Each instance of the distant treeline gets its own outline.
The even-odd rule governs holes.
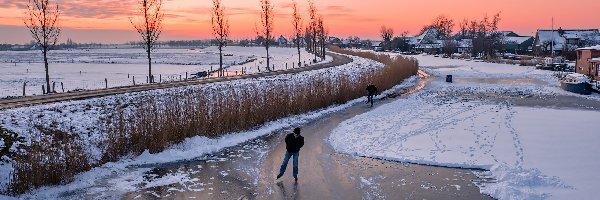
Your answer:
[[[84,48],[137,48],[137,47],[141,48],[143,44],[139,41],[132,42],[128,42],[124,44],[114,44],[92,43],[78,43],[74,42],[70,39],[68,39],[67,42],[58,44],[52,49],[59,50],[69,49]],[[156,46],[159,48],[178,47],[197,47],[214,46],[217,44],[215,40],[173,40],[169,41],[163,41],[157,42]],[[0,44],[0,51],[19,51],[36,50],[40,50],[39,46],[34,43],[35,42],[31,42],[27,44]],[[230,40],[227,45],[236,46],[258,46],[262,45],[265,41],[265,39],[261,37],[258,37],[254,39]],[[277,44],[273,39],[270,44]]]

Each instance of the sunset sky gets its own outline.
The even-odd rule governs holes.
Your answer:
[[[340,37],[357,36],[364,38],[379,39],[378,32],[382,25],[392,27],[396,33],[407,31],[412,35],[416,33],[438,15],[443,14],[458,22],[464,19],[479,19],[486,15],[491,16],[501,11],[502,20],[500,26],[501,30],[511,30],[523,35],[535,35],[536,29],[551,29],[551,17],[555,17],[555,28],[600,28],[600,0],[497,0],[493,1],[485,0],[315,0],[319,13],[324,16],[326,25],[332,35]],[[77,42],[92,42],[119,43],[137,40],[137,36],[128,19],[136,8],[136,0],[50,0],[60,4],[63,13],[60,23],[64,30],[60,41],[70,38]],[[162,40],[206,39],[211,37],[210,24],[211,0],[164,0],[166,16]],[[23,43],[31,40],[27,31],[23,26],[24,4],[28,0],[0,0],[0,43]],[[255,36],[255,26],[259,18],[259,0],[223,0],[230,18],[232,39],[248,38]],[[275,31],[277,35],[291,36],[291,0],[274,0],[276,16]],[[306,16],[306,0],[298,0],[305,18]]]

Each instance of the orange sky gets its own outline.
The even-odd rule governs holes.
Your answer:
[[[555,17],[555,26],[566,28],[600,28],[600,0],[576,0],[570,1],[556,0],[386,0],[315,0],[319,13],[325,16],[325,21],[331,35],[343,37],[354,35],[365,38],[377,39],[379,30],[382,25],[390,26],[398,33],[405,31],[415,35],[420,28],[442,13],[458,22],[465,18],[473,19],[501,12],[502,21],[500,26],[501,30],[512,30],[523,35],[533,35],[536,29],[549,29],[551,25],[551,18]],[[61,36],[63,41],[72,37],[77,42],[113,42],[118,43],[137,39],[128,19],[135,8],[135,0],[50,0],[54,2],[60,2],[63,10],[61,24],[65,30]],[[211,37],[210,26],[210,0],[164,0],[166,15],[163,40],[184,39],[203,39]],[[229,14],[231,23],[231,34],[233,39],[252,37],[255,35],[255,25],[259,17],[259,0],[223,0]],[[0,43],[19,43],[29,41],[26,30],[22,28],[24,12],[21,8],[24,0],[0,0]],[[291,35],[291,0],[274,0],[276,15],[275,32],[279,35]],[[306,0],[298,0],[302,10],[306,11]]]

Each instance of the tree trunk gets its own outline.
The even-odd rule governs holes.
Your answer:
[[[299,62],[298,60],[298,67],[300,67],[301,61],[301,55],[300,44],[298,41],[297,45],[298,57]]]
[[[147,55],[149,63],[148,62],[149,66],[149,82],[152,83],[153,83],[153,79],[151,67],[152,63],[151,56],[150,44],[148,44],[147,47]]]
[[[222,45],[219,45],[220,59],[220,72],[222,75],[223,76],[224,76],[223,71],[223,58],[222,49]]]
[[[270,72],[271,71],[270,68],[270,62],[269,51],[269,47],[267,44],[266,48],[267,56],[267,70],[268,68]]]
[[[49,68],[47,56],[48,47],[43,47],[43,57],[45,66],[46,84],[46,89],[47,93],[50,93],[50,85]]]

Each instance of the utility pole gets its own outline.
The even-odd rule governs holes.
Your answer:
[[[554,19],[552,16],[552,30],[551,35],[552,39],[551,44],[551,56],[553,59],[554,55]]]

